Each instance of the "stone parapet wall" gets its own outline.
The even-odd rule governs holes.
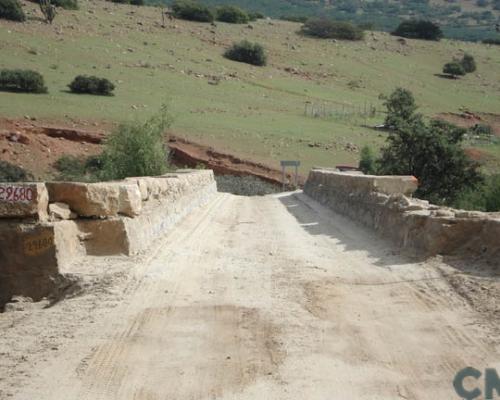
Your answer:
[[[333,210],[375,230],[382,235],[391,239],[408,253],[420,257],[427,257],[439,254],[448,255],[479,256],[491,260],[499,260],[500,254],[500,213],[488,213],[459,210],[433,205],[423,200],[415,199],[410,197],[417,188],[418,182],[413,176],[375,176],[346,173],[318,168],[311,170],[303,191],[310,197]]]
[[[209,170],[179,170],[162,176],[129,178],[122,181],[94,183],[55,182],[39,183],[0,183],[0,308],[14,295],[26,296],[38,300],[50,294],[61,280],[60,269],[86,255],[111,255],[120,254],[131,255],[147,249],[153,241],[168,233],[176,223],[190,212],[206,203],[217,190],[213,172]]]

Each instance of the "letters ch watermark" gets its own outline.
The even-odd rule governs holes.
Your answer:
[[[466,367],[458,372],[455,376],[453,383],[456,392],[461,399],[468,400],[473,400],[479,398],[483,393],[480,379],[483,375],[482,372],[472,367]],[[496,399],[500,400],[500,378],[496,370],[492,368],[487,368],[484,372],[484,400],[492,400]],[[474,385],[466,385],[465,380],[467,378],[472,378],[476,381]]]

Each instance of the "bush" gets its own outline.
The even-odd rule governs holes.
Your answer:
[[[368,174],[375,174],[376,170],[376,162],[375,157],[373,153],[373,151],[370,146],[364,146],[361,150],[360,156],[359,167],[359,168],[363,173]]]
[[[79,75],[68,85],[71,91],[71,92],[81,94],[90,94],[111,96],[113,91],[115,87],[108,79],[104,78],[100,78],[93,76],[89,76]]]
[[[46,93],[47,89],[44,84],[44,80],[42,75],[35,71],[29,70],[14,70],[4,69],[0,71],[0,90],[8,91],[32,93]]]
[[[145,0],[130,0],[130,4],[133,5],[137,6],[141,6],[145,5]]]
[[[214,14],[208,7],[191,0],[176,0],[172,5],[172,10],[174,17],[181,19],[196,21],[201,22],[214,22]]]
[[[305,23],[308,19],[308,17],[304,16],[285,15],[280,17],[281,20],[293,22]]]
[[[491,38],[487,38],[482,41],[482,43],[486,44],[495,45],[500,45],[500,39]]]
[[[489,176],[487,176],[484,182],[478,187],[473,190],[467,190],[462,193],[453,205],[454,207],[469,210],[476,210],[490,212],[495,212],[500,211],[500,174]]]
[[[465,53],[460,63],[466,73],[470,73],[475,71],[476,69],[476,64],[474,59],[472,55]]]
[[[58,173],[58,175],[54,178],[59,181],[88,182],[94,182],[98,180],[103,168],[102,156],[78,157],[76,156],[66,155],[61,157],[55,162],[54,166]]]
[[[439,26],[430,21],[424,20],[407,20],[400,23],[400,24],[392,34],[398,36],[415,39],[432,40],[438,41],[444,36]]]
[[[171,120],[167,114],[166,108],[162,107],[162,112],[143,123],[138,122],[123,124],[111,134],[106,142],[102,158],[102,171],[100,174],[100,179],[121,179],[133,176],[151,176],[164,174],[167,169],[167,151],[164,139],[165,130],[170,126]]]
[[[234,6],[226,5],[218,8],[216,14],[217,20],[223,22],[239,24],[248,23],[249,19],[249,15],[241,9]]]
[[[464,69],[460,63],[456,62],[449,62],[451,63],[446,63],[443,68],[443,73],[446,74],[450,75],[455,78],[457,76],[462,76],[466,74],[465,70]]]
[[[225,57],[231,60],[241,62],[258,66],[262,66],[266,65],[267,61],[267,57],[264,49],[260,44],[256,43],[251,43],[245,40],[241,42],[233,44],[233,46],[227,50],[224,54]]]
[[[306,35],[324,38],[330,38],[348,40],[362,40],[364,36],[363,30],[356,26],[348,22],[340,21],[335,21],[325,18],[311,18],[306,21],[301,30]]]
[[[12,182],[29,181],[33,181],[33,176],[28,172],[22,168],[5,161],[0,160],[0,182]]]
[[[79,8],[78,4],[78,0],[51,0],[50,3],[57,7],[58,7],[69,10],[76,10]],[[36,4],[40,4],[40,0],[28,0]]]
[[[0,19],[4,19],[21,22],[25,21],[26,17],[18,0],[0,0]]]
[[[248,14],[250,22],[251,21],[255,21],[259,19],[264,19],[265,17],[263,13],[259,12],[249,12]]]

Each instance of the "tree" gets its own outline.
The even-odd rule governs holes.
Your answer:
[[[375,166],[376,160],[372,149],[370,146],[366,145],[361,149],[359,165],[359,168],[363,173],[368,174],[375,174],[376,170],[376,164]]]
[[[392,34],[398,36],[415,39],[432,40],[438,41],[443,37],[443,33],[438,25],[430,21],[424,20],[418,20],[412,19],[401,22],[400,24]]]
[[[451,75],[455,80],[457,76],[462,76],[466,74],[465,70],[464,69],[460,63],[456,62],[449,62],[444,65],[443,69],[443,73],[449,75]]]
[[[396,175],[412,175],[418,178],[420,185],[415,195],[438,204],[452,204],[463,190],[473,188],[483,180],[478,168],[478,164],[471,160],[465,153],[461,145],[465,134],[467,130],[442,121],[432,121],[427,125],[420,114],[407,113],[400,113],[394,128],[388,136],[386,145],[381,152],[381,156],[376,163],[379,167],[378,173]]]
[[[25,21],[26,17],[18,0],[0,0],[0,19],[4,19],[21,22]]]
[[[413,95],[409,90],[402,88],[396,88],[388,98],[383,96],[381,97],[385,99],[384,105],[387,107],[387,115],[385,121],[385,125],[388,127],[396,127],[401,120],[406,121],[410,120],[413,116],[417,108]]]
[[[465,53],[460,63],[465,72],[466,73],[470,73],[475,71],[476,69],[476,64],[473,56],[469,54]]]
[[[56,9],[55,5],[51,3],[51,0],[39,0],[39,6],[42,13],[47,23],[52,24],[53,21],[56,15]]]

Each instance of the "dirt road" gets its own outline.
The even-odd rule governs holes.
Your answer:
[[[310,400],[353,399],[457,399],[451,383],[456,372],[469,364],[482,371],[485,367],[500,367],[499,349],[493,327],[497,321],[489,321],[457,294],[444,275],[455,271],[441,266],[438,260],[416,264],[397,254],[388,244],[299,194],[250,198],[219,193],[208,207],[189,216],[156,250],[130,263],[111,258],[103,268],[110,278],[87,285],[83,294],[44,310],[34,309],[0,314],[0,327],[4,334],[0,341],[0,399],[43,400],[83,400],[306,399]],[[89,271],[97,265],[88,264]]]

